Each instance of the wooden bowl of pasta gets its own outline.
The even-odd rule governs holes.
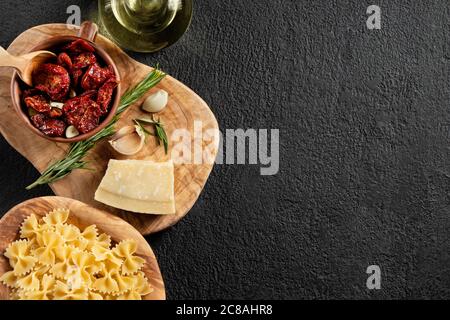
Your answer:
[[[140,300],[165,300],[166,296],[163,279],[155,256],[150,246],[140,233],[129,224],[117,217],[89,206],[79,201],[60,197],[43,197],[30,200],[18,205],[5,214],[0,221],[0,300],[14,299],[35,300]]]

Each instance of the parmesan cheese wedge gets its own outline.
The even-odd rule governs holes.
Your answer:
[[[116,208],[139,213],[168,215],[176,213],[174,192],[174,166],[172,161],[161,163],[156,163],[151,161],[135,160],[110,160],[106,173],[95,194],[95,200]]]

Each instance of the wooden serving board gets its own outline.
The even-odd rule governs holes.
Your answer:
[[[202,164],[187,164],[175,165],[175,195],[177,211],[175,215],[165,216],[146,215],[127,212],[102,205],[94,200],[94,194],[105,172],[108,162],[111,158],[123,159],[111,149],[107,141],[101,141],[86,158],[90,162],[89,167],[94,170],[77,170],[65,178],[51,185],[55,195],[76,199],[92,206],[115,214],[126,220],[144,235],[158,232],[175,224],[187,214],[198,198],[213,168],[213,160]],[[10,93],[11,69],[4,68],[0,69],[0,131],[7,141],[42,173],[49,165],[64,157],[69,147],[68,144],[51,142],[36,135],[26,127],[13,109]],[[170,94],[169,103],[165,110],[157,115],[165,125],[169,140],[175,129],[186,129],[191,135],[191,140],[182,142],[189,148],[195,144],[194,122],[202,121],[202,132],[211,131],[218,132],[218,124],[214,115],[206,103],[196,94],[183,84],[172,77],[168,76],[153,90],[163,89]],[[95,42],[104,48],[116,63],[121,75],[123,92],[143,79],[153,69],[132,59],[117,46],[105,37],[98,35]],[[15,39],[8,49],[11,54],[19,55],[27,52],[38,43],[56,35],[77,35],[78,29],[62,24],[50,24],[35,27],[24,32]],[[170,159],[171,151],[166,155],[163,148],[158,146],[155,139],[150,139],[145,148],[132,159],[143,159],[157,161],[165,161]],[[133,124],[132,119],[144,116],[137,104],[125,111],[116,128]],[[206,141],[202,138],[200,145],[211,150],[210,154],[216,157],[218,150],[218,141]],[[171,146],[178,142],[170,141]]]
[[[143,298],[146,300],[165,300],[166,296],[163,279],[155,256],[150,246],[140,233],[129,224],[119,218],[75,200],[59,197],[44,197],[29,200],[11,209],[0,221],[0,276],[6,272],[11,270],[8,259],[3,254],[11,242],[19,239],[19,231],[23,222],[29,215],[34,214],[39,218],[43,217],[49,212],[55,209],[61,208],[70,210],[69,223],[74,224],[82,230],[91,225],[95,224],[101,232],[110,235],[112,240],[117,243],[123,240],[135,240],[138,246],[136,254],[146,260],[143,270],[147,277],[154,291]],[[0,282],[0,300],[5,300],[9,299],[9,289]]]

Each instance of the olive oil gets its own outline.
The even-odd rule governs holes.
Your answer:
[[[184,34],[190,23],[192,15],[192,0],[99,0],[99,5],[100,19],[110,38],[124,48],[141,52],[152,52],[157,51],[174,43]]]
[[[112,8],[114,15],[120,24],[132,32],[139,34],[146,34],[144,33],[154,34],[162,31],[173,21],[181,3],[180,1],[176,0],[167,1],[163,0],[128,0],[111,0]]]

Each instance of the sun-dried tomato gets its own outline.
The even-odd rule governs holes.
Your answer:
[[[67,101],[63,108],[63,112],[65,116],[67,122],[77,128],[79,132],[84,133],[91,131],[98,126],[101,113],[100,106],[94,101],[90,99],[90,96],[86,95],[84,96],[78,96]]]
[[[97,59],[94,53],[90,52],[83,52],[73,58],[73,67],[76,69],[82,69],[92,65],[97,62]]]
[[[90,99],[87,97],[78,96],[73,98],[66,101],[63,107],[63,112],[68,123],[75,126],[77,125],[85,111],[85,107],[84,107]]]
[[[66,69],[61,66],[53,64],[48,63],[44,64],[37,69],[34,74],[33,80],[36,89],[46,92],[53,101],[62,101],[66,97],[69,90],[70,84],[70,78],[68,73]]]
[[[99,88],[104,82],[110,78],[114,77],[114,73],[111,67],[102,68],[96,63],[88,68],[81,81],[81,87],[85,90],[95,90]]]
[[[79,39],[74,41],[63,47],[62,51],[67,51],[71,53],[76,54],[84,52],[95,52],[95,49],[86,41],[82,39]]]
[[[87,96],[90,98],[90,99],[95,101],[97,96],[98,92],[97,90],[89,90],[87,91],[86,91],[79,95],[82,97]]]
[[[107,112],[113,96],[114,90],[118,85],[117,81],[113,78],[110,78],[104,83],[98,91],[97,100],[96,100],[98,104],[99,104],[101,108],[103,113]]]
[[[72,82],[73,87],[78,87],[78,86],[83,75],[83,71],[80,69],[73,69],[71,74]]]
[[[58,108],[51,108],[51,109],[48,113],[49,117],[54,118],[58,118],[62,116],[63,114],[62,110]]]
[[[28,97],[39,95],[43,94],[42,93],[42,92],[34,88],[32,88],[30,89],[24,90],[22,94],[22,96],[24,99]]]
[[[65,68],[69,71],[72,69],[73,64],[72,60],[68,54],[64,52],[63,52],[59,54],[57,60],[57,64]]]
[[[39,129],[40,127],[44,126],[44,121],[46,118],[47,117],[43,114],[39,113],[31,117],[31,118],[33,125]]]
[[[66,124],[63,121],[55,119],[48,118],[46,115],[40,113],[35,115],[31,117],[31,120],[34,126],[44,133],[46,135],[52,137],[62,137],[66,128]]]
[[[51,110],[51,107],[49,103],[46,98],[42,95],[36,95],[34,96],[30,96],[25,98],[24,101],[27,107],[35,110],[38,112],[43,112],[41,113],[47,112]]]
[[[86,133],[91,131],[95,129],[99,124],[100,108],[96,102],[92,101],[92,103],[86,110],[78,125],[77,129],[82,133]]]

